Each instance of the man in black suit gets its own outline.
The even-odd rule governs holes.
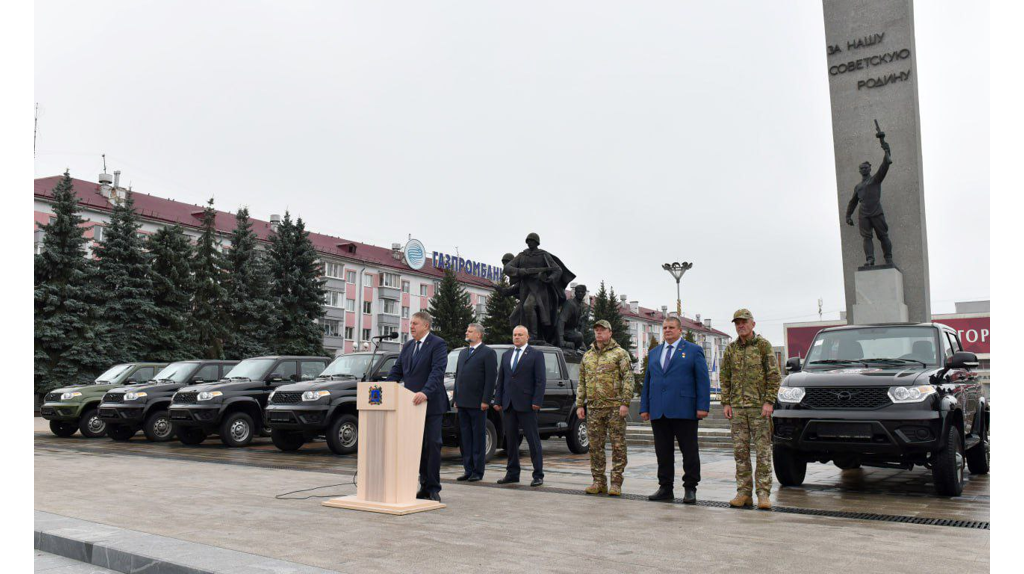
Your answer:
[[[538,430],[537,414],[542,404],[546,385],[546,377],[543,353],[530,348],[528,344],[529,334],[525,326],[519,325],[513,331],[513,348],[505,353],[498,371],[494,409],[504,412],[504,430],[508,460],[505,478],[497,480],[497,484],[516,483],[520,480],[519,446],[519,433],[521,429],[528,443],[533,467],[533,479],[531,486],[541,486],[543,482],[543,467],[541,442]]]
[[[416,498],[440,501],[440,454],[442,443],[442,417],[449,409],[449,403],[443,382],[447,361],[447,346],[443,339],[430,332],[432,318],[427,312],[413,313],[410,323],[410,338],[403,347],[397,360],[388,375],[387,380],[403,382],[406,389],[415,393],[413,401],[417,405],[427,401],[427,407],[419,469],[420,488]]]
[[[464,474],[456,480],[474,482],[482,479],[485,469],[486,445],[486,417],[494,392],[497,364],[496,352],[482,343],[484,327],[476,322],[467,327],[465,339],[469,346],[460,352],[457,363],[453,398],[458,414]]]

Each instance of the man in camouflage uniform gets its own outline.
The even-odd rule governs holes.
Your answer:
[[[755,323],[749,309],[739,309],[734,315],[733,321],[739,337],[725,349],[720,377],[722,397],[721,402],[726,417],[730,419],[736,469],[737,496],[729,502],[732,507],[753,506],[752,491],[752,467],[750,457],[750,445],[752,440],[757,451],[756,488],[759,509],[771,510],[770,494],[772,482],[772,463],[771,418],[781,379],[779,368],[770,342],[754,332]]]
[[[577,417],[586,421],[590,447],[591,470],[595,482],[584,491],[588,494],[606,493],[612,496],[620,496],[624,470],[627,463],[627,454],[625,434],[629,405],[633,395],[634,377],[629,353],[613,340],[610,322],[601,319],[594,324],[595,342],[584,355],[581,363],[577,396]],[[607,485],[605,473],[606,466],[605,443],[606,433],[610,438],[612,453],[611,488]]]

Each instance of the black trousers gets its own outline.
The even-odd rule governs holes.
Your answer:
[[[682,480],[684,488],[696,488],[700,480],[700,466],[698,440],[698,420],[662,418],[651,420],[658,468],[657,475],[660,486],[669,489],[673,489],[674,475],[674,461],[675,443],[677,443],[683,456],[683,464],[684,472]]]
[[[863,239],[863,247],[865,254],[867,260],[873,263],[875,259],[874,254],[874,247],[872,237],[872,233],[877,236],[882,247],[884,260],[888,261],[892,259],[892,243],[888,236],[888,227],[883,213],[869,217],[859,217],[859,224],[860,233]]]
[[[441,489],[440,472],[442,437],[442,414],[432,415],[428,414],[425,419],[424,432],[420,459],[419,478],[421,488],[429,493],[439,493]]]
[[[457,410],[460,427],[460,439],[463,465],[465,474],[483,476],[485,471],[486,443],[486,412],[479,408],[461,407]]]
[[[511,408],[504,411],[503,421],[506,449],[508,456],[506,475],[511,478],[519,478],[521,470],[519,459],[519,431],[521,428],[529,446],[530,456],[533,467],[533,479],[543,479],[543,459],[541,441],[538,430],[537,411],[517,411]]]

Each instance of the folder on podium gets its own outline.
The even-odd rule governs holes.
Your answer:
[[[357,479],[357,495],[329,499],[321,504],[325,506],[400,515],[444,508],[444,504],[431,500],[416,499],[415,495],[419,487],[418,476],[427,404],[413,405],[414,393],[395,381],[375,382],[360,382],[357,386],[357,408],[359,412]]]

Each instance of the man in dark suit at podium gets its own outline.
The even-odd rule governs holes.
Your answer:
[[[404,383],[406,389],[415,393],[413,401],[417,405],[427,401],[427,407],[419,471],[420,489],[417,493],[417,499],[430,499],[440,502],[440,454],[442,443],[442,417],[449,409],[448,398],[444,388],[443,379],[447,364],[447,346],[444,340],[430,332],[432,319],[428,313],[422,311],[413,314],[410,323],[410,339],[405,343],[395,364],[386,379]]]
[[[471,323],[466,330],[466,341],[469,345],[461,351],[457,362],[453,397],[458,413],[464,472],[457,480],[474,482],[482,479],[485,470],[486,448],[486,428],[487,414],[494,392],[497,367],[497,356],[494,350],[482,343],[484,328],[481,324]]]
[[[513,348],[504,353],[498,373],[494,409],[504,412],[504,430],[508,460],[505,478],[497,480],[498,484],[515,483],[520,481],[519,444],[519,432],[521,428],[528,444],[533,468],[533,480],[530,485],[535,487],[543,485],[543,467],[541,441],[539,434],[537,415],[543,401],[546,383],[546,376],[543,353],[530,348],[528,344],[529,334],[525,326],[519,325],[513,331]]]

